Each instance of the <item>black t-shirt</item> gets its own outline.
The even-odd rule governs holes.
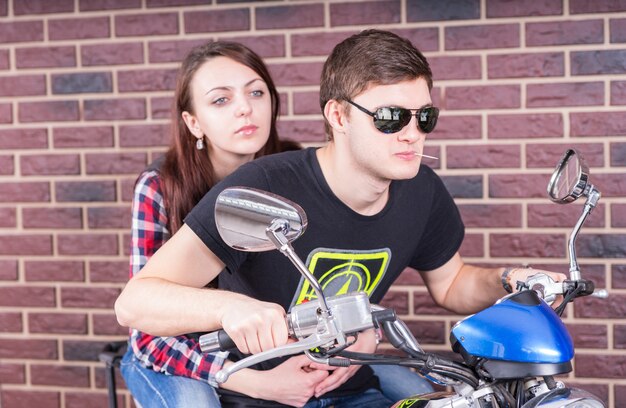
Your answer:
[[[379,303],[393,282],[407,266],[423,271],[433,270],[445,264],[458,250],[464,237],[464,228],[457,208],[439,177],[427,166],[422,165],[417,176],[409,180],[393,181],[390,186],[389,198],[385,208],[376,215],[366,216],[357,213],[340,201],[330,189],[322,173],[314,148],[266,156],[244,165],[209,191],[184,221],[227,266],[219,277],[219,288],[244,294],[260,300],[281,304],[285,310],[311,296],[312,290],[288,259],[278,251],[254,253],[241,252],[228,247],[221,239],[214,223],[214,205],[218,194],[225,188],[233,186],[245,186],[273,192],[298,204],[307,212],[308,228],[292,245],[309,269],[318,279],[326,295],[331,296],[340,291],[366,291],[373,303]],[[372,371],[364,366],[350,381],[330,394],[337,395],[362,391],[371,386]],[[255,368],[268,369],[276,366],[282,360],[276,359],[261,364]],[[235,360],[242,356],[234,354],[230,356]]]

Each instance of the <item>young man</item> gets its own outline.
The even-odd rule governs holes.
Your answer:
[[[408,41],[388,32],[369,29],[338,43],[324,66],[320,87],[320,100],[330,141],[325,147],[271,156],[247,164],[210,191],[185,220],[186,224],[156,253],[143,270],[130,281],[115,304],[120,323],[161,337],[223,328],[232,337],[241,354],[256,353],[286,344],[288,337],[284,311],[307,295],[301,276],[278,250],[254,254],[233,251],[220,239],[213,218],[215,200],[220,191],[229,186],[248,186],[279,194],[303,206],[309,220],[307,232],[294,243],[294,247],[320,282],[329,296],[346,287],[367,292],[373,303],[378,303],[405,267],[417,268],[436,303],[459,314],[475,313],[507,293],[503,285],[537,272],[523,269],[481,268],[465,264],[458,253],[465,231],[456,206],[438,176],[420,162],[426,134],[435,128],[439,112],[431,102],[432,75],[425,57]],[[339,408],[345,406],[387,407],[392,404],[379,393],[377,379],[368,367],[331,368],[308,362],[303,355],[260,364],[257,369],[238,372],[222,386],[222,403],[243,402],[244,406],[262,406],[260,400],[276,401],[293,406],[317,406],[319,397]],[[352,349],[372,353],[376,347],[373,333],[363,333]],[[219,275],[219,290],[209,290],[202,287]],[[357,261],[363,268],[341,268]],[[228,389],[252,397],[246,399]],[[559,274],[551,275],[561,281],[565,277]]]

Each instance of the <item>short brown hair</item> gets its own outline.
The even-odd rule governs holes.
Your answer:
[[[424,78],[427,82],[429,89],[432,89],[432,73],[427,60],[423,55],[410,41],[391,32],[371,29],[363,31],[344,40],[335,47],[324,64],[320,82],[320,105],[323,113],[326,103],[330,100],[344,101],[353,98],[363,92],[371,85],[387,85],[417,78]],[[325,118],[325,129],[328,139],[332,141],[332,129]],[[350,109],[348,104],[345,109]]]

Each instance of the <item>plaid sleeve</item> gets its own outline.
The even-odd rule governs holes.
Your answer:
[[[130,338],[130,344],[136,357],[145,367],[164,374],[184,376],[208,382],[215,387],[219,386],[215,380],[215,375],[222,367],[228,353],[218,353],[206,354],[201,352],[198,342],[185,336],[171,337],[155,337],[133,329]],[[157,171],[148,171],[141,175],[135,187],[132,209],[132,218],[130,272],[131,277],[138,273],[143,267],[151,256],[163,245],[170,235],[167,226],[167,214],[165,210],[163,196],[160,186],[160,179]]]

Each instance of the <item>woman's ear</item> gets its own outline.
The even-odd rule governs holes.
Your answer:
[[[330,126],[332,130],[333,134],[341,133],[345,133],[345,125],[347,120],[345,106],[340,102],[336,100],[332,99],[326,102],[324,109],[324,115]]]
[[[202,130],[200,129],[200,125],[196,117],[185,110],[182,114],[182,118],[190,132],[197,138],[201,138],[204,136]]]

